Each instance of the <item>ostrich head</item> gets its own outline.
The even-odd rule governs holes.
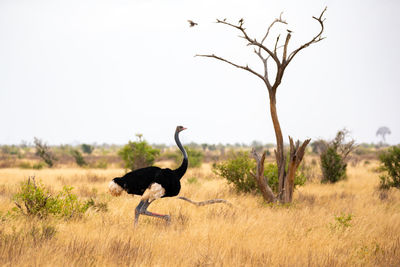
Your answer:
[[[119,183],[120,178],[114,178],[109,184],[109,191],[111,195],[116,196],[120,196],[122,193],[124,189],[123,188]]]
[[[176,132],[180,132],[186,129],[188,129],[182,126],[177,126],[176,131]]]

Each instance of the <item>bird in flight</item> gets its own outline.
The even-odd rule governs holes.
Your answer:
[[[199,24],[191,20],[186,20],[189,22],[189,26],[192,27],[196,26],[197,25]]]

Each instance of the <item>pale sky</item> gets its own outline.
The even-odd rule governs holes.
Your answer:
[[[270,34],[273,41],[278,32],[285,34],[287,27],[293,31],[290,50],[307,41],[317,33],[319,25],[311,16],[318,16],[327,5],[325,39],[299,53],[288,67],[277,93],[277,110],[286,142],[288,134],[297,139],[333,138],[338,129],[346,127],[357,142],[380,142],[375,133],[380,126],[390,127],[392,134],[386,137],[389,144],[400,144],[400,34],[400,0],[317,1],[247,0],[196,0],[0,0],[0,144],[18,144],[23,140],[31,142],[35,136],[51,144],[82,143],[111,143],[122,144],[135,139],[135,133],[142,133],[148,142],[172,144],[175,125],[183,125],[189,129],[181,134],[183,142],[212,143],[249,143],[254,140],[266,143],[276,143],[269,111],[267,91],[261,80],[253,75],[213,59],[194,57],[195,54],[214,53],[243,65],[247,64],[261,72],[262,64],[236,31],[214,22],[217,17],[236,23],[243,16],[248,33],[260,40],[271,22],[283,11],[283,18],[290,24],[286,27],[278,27]],[[197,22],[198,26],[190,28],[187,19]]]

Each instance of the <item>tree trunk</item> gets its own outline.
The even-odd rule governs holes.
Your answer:
[[[292,202],[293,196],[295,174],[302,160],[307,146],[311,139],[306,139],[300,147],[300,141],[297,141],[295,146],[292,138],[289,135],[290,147],[290,158],[286,159],[284,151],[283,138],[277,114],[276,103],[276,98],[275,91],[269,91],[270,103],[270,111],[276,137],[277,144],[277,148],[275,151],[276,160],[278,169],[278,178],[279,180],[277,196],[272,198],[269,194],[268,189],[271,190],[268,185],[266,186],[260,183],[264,176],[257,173],[256,179],[263,194],[264,198],[267,202],[274,202],[277,198],[280,202],[287,203]],[[257,170],[264,169],[264,160],[261,160],[254,156],[257,161]],[[289,160],[288,168],[286,173],[286,160]],[[265,197],[263,191],[267,192]]]
[[[262,194],[264,199],[269,203],[274,202],[276,202],[276,198],[273,193],[272,189],[269,187],[268,182],[268,178],[264,176],[264,163],[266,154],[265,150],[263,153],[261,157],[257,154],[254,148],[253,147],[252,154],[252,155],[255,159],[257,163],[257,173],[255,174],[251,173],[256,180],[259,188]]]
[[[295,174],[304,156],[306,147],[311,140],[312,139],[306,139],[300,147],[300,141],[298,140],[295,146],[293,140],[289,135],[290,147],[290,156],[289,160],[287,176],[285,180],[284,191],[284,193],[282,198],[282,202],[287,203],[293,202],[292,201],[294,188],[294,184]]]
[[[270,112],[273,123],[275,134],[276,135],[277,149],[275,150],[275,154],[278,170],[278,179],[279,183],[278,188],[278,197],[281,201],[284,192],[284,188],[286,173],[285,169],[286,161],[285,154],[284,156],[283,138],[281,129],[277,114],[276,105],[276,96],[273,91],[269,91],[270,103]]]

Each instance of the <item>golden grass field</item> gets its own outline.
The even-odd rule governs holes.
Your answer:
[[[140,198],[124,194],[118,198],[108,195],[107,186],[111,179],[124,173],[124,169],[108,169],[104,170],[68,168],[35,170],[0,169],[0,265],[5,266],[400,266],[400,192],[393,189],[381,196],[377,189],[379,174],[372,171],[374,164],[348,167],[348,180],[332,185],[323,185],[317,182],[312,182],[295,191],[295,202],[286,206],[264,204],[260,196],[236,194],[223,179],[216,177],[207,163],[200,169],[190,169],[182,180],[182,189],[180,195],[199,201],[214,198],[223,198],[233,203],[233,207],[221,204],[198,207],[175,198],[158,199],[149,207],[150,211],[172,215],[170,225],[156,218],[140,216],[138,228],[133,227],[134,210]],[[90,197],[107,203],[109,211],[99,212],[89,209],[81,219],[68,220],[51,218],[44,220],[4,215],[15,206],[11,198],[18,188],[19,183],[32,174],[53,190],[60,190],[64,184],[74,186],[73,192],[83,199]],[[45,232],[49,226],[56,230],[55,234]],[[340,219],[348,216],[352,218],[343,223]]]

